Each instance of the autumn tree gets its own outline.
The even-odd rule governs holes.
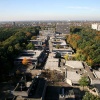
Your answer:
[[[22,61],[23,66],[24,65],[27,65],[28,63],[28,59],[24,58]]]
[[[61,47],[58,43],[56,46],[57,50],[58,49]]]
[[[68,60],[69,56],[70,55],[66,54],[64,56],[65,60]]]

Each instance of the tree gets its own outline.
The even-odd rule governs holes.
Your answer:
[[[79,81],[80,86],[83,86],[83,90],[84,90],[84,86],[88,86],[89,85],[89,81],[87,77],[83,76],[85,77],[81,77],[81,79]]]
[[[58,45],[57,43],[56,48],[59,49],[60,47],[59,43]]]
[[[66,59],[64,60],[68,60],[69,56],[68,54],[65,54],[64,58]]]
[[[8,52],[13,52],[13,47],[11,46],[8,47]]]
[[[16,43],[18,44],[14,44],[16,45],[14,46],[16,50],[19,50],[20,52],[21,48],[21,47],[19,43]]]
[[[31,37],[32,34],[29,32],[27,32],[26,35],[27,37]]]
[[[27,46],[26,48],[29,49],[34,49],[34,44],[30,42]]]
[[[100,98],[97,96],[95,96],[88,92],[86,92],[85,95],[84,95],[82,100],[100,100]]]
[[[31,38],[32,40],[36,40],[37,37],[36,36],[32,36]]]
[[[24,58],[22,61],[23,66],[24,65],[27,65],[28,63],[28,59]]]

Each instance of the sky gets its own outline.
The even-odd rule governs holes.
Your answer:
[[[26,21],[37,20],[100,20],[100,0],[0,0],[0,21],[23,21],[28,20]]]

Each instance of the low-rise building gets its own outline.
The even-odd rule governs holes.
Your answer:
[[[81,79],[81,75],[75,71],[67,71],[66,74],[67,72],[67,76],[65,80],[65,81],[72,86],[73,85],[78,85],[79,83],[79,79]]]
[[[73,50],[70,46],[69,48],[69,44],[66,43],[65,40],[59,40],[51,39],[53,40],[49,40],[49,46],[50,52],[52,52],[57,53],[57,52],[61,54],[62,58],[65,54],[68,54],[70,56],[75,52]]]
[[[73,69],[84,69],[84,67],[82,63],[82,61],[66,61],[65,65],[67,66],[65,67],[69,67]]]
[[[55,70],[59,70],[59,59],[53,57],[56,55],[54,53],[50,53],[47,60],[45,65],[45,69]]]
[[[44,100],[45,93],[46,89],[46,80],[45,80],[42,78],[34,78],[31,82],[27,82],[24,80],[22,80],[20,81],[12,92],[15,97],[16,95],[16,100],[38,100],[36,99],[40,100]]]
[[[15,59],[14,63],[18,65],[23,63],[22,62],[22,61],[25,57],[28,61],[28,63],[30,63],[36,66],[37,66],[38,63],[42,63],[44,60],[45,58],[46,60],[46,56],[45,53],[41,50],[24,50],[20,55],[20,56]]]
[[[84,68],[84,67],[81,61],[66,61],[65,64],[65,68],[68,69],[64,71],[66,71],[65,74],[66,74],[65,77],[65,81],[72,86],[73,85],[79,85],[79,79],[81,79],[82,75],[85,73]]]

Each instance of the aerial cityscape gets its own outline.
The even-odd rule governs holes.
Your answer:
[[[100,14],[99,7],[100,1],[98,0],[58,0],[48,0],[50,1],[44,0],[0,0],[0,13],[1,11],[0,20],[0,100],[100,100]]]

